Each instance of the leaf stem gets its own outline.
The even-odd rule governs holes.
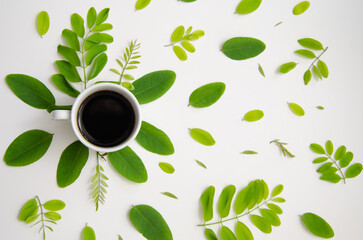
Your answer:
[[[41,221],[42,225],[40,229],[44,230],[43,231],[43,240],[45,240],[45,231],[44,218],[44,214],[42,204],[38,196],[37,196],[34,198],[38,201],[40,210],[41,212],[40,217],[41,215]]]
[[[324,48],[326,49],[323,49],[322,53],[314,59],[314,60],[309,67],[308,70],[312,67],[317,60],[320,60],[320,57],[327,51],[328,47]]]
[[[89,35],[92,31],[93,27],[90,29],[89,29],[85,37],[81,39],[83,40],[82,44],[82,47],[80,53],[81,51],[81,67],[83,71],[83,75],[84,79],[83,84],[84,82],[84,89],[88,88],[87,87],[87,83],[88,81],[86,75],[86,69],[87,67],[85,62],[85,58],[84,56],[85,52],[84,48],[86,40]]]
[[[337,161],[334,160],[329,154],[325,154],[331,161],[332,159],[332,161],[339,171],[342,177],[344,184],[346,184],[346,178],[341,168],[338,164]]]

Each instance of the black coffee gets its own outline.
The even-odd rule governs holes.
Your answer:
[[[135,123],[135,114],[132,106],[126,98],[115,92],[111,91],[100,91],[92,94],[85,99],[81,105],[78,112],[78,125],[81,133],[90,143],[102,147],[110,147],[118,145],[125,141],[133,131]]]

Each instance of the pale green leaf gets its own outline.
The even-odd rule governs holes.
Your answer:
[[[346,174],[345,172],[347,178],[353,178],[357,176],[361,173],[363,168],[361,163],[356,163],[352,165],[346,170]]]
[[[179,198],[175,195],[169,192],[162,192],[162,194],[169,197],[174,199],[178,199]]]
[[[187,55],[184,49],[179,46],[173,46],[173,50],[175,54],[179,59],[179,60],[183,61],[187,60]]]
[[[166,173],[171,174],[173,174],[175,171],[174,167],[170,164],[165,162],[160,162],[159,165],[160,169]]]
[[[74,66],[81,66],[81,63],[79,58],[75,50],[71,48],[62,45],[58,45],[57,49],[58,53],[62,55],[66,60]]]
[[[206,146],[212,146],[215,144],[215,140],[214,139],[210,133],[202,129],[196,128],[192,128],[194,129],[189,129],[191,135],[193,139],[202,144]]]
[[[289,63],[282,64],[279,69],[279,72],[282,73],[287,73],[294,69],[296,67],[297,63],[295,62],[287,62]]]
[[[65,207],[66,206],[64,202],[60,200],[51,200],[49,201],[48,201],[43,204],[44,208],[50,211],[58,211],[64,209]]]
[[[281,222],[277,214],[273,211],[269,209],[260,209],[260,212],[263,218],[267,220],[272,226],[280,226],[281,224]]]
[[[88,80],[90,80],[98,76],[98,74],[102,71],[106,64],[108,59],[106,54],[105,53],[101,53],[103,54],[98,55],[95,59],[93,64],[88,75]]]
[[[173,32],[171,36],[171,41],[174,42],[178,42],[183,38],[185,31],[185,30],[184,26],[181,25],[177,27]]]
[[[317,67],[318,67],[320,74],[321,72],[322,77],[327,78],[329,75],[329,71],[327,66],[326,63],[321,60],[320,59],[317,63]]]
[[[198,165],[206,169],[207,169],[206,165],[200,161],[199,160],[195,160]]]
[[[203,192],[200,198],[202,204],[203,214],[204,221],[206,222],[212,219],[213,217],[213,204],[214,200],[215,188],[214,186],[210,186]]]
[[[34,197],[34,199],[31,199],[24,204],[20,212],[19,216],[19,220],[23,222],[24,222],[30,217],[37,214],[39,209],[38,208],[37,202]]]
[[[73,82],[82,82],[82,80],[75,66],[74,66],[67,61],[61,60],[57,60],[56,63],[56,65],[59,71],[68,81]]]
[[[295,103],[288,103],[290,109],[295,115],[300,116],[304,116],[305,114],[305,112],[303,108],[299,105]]]
[[[45,217],[51,220],[56,221],[60,220],[61,219],[61,215],[59,213],[55,212],[45,212],[44,215]]]
[[[236,12],[238,14],[248,14],[253,12],[256,11],[261,4],[262,2],[262,0],[242,0],[237,7]]]
[[[94,230],[90,227],[86,225],[83,230],[82,233],[82,240],[96,240],[96,236]]]
[[[189,52],[194,53],[196,50],[193,44],[188,41],[182,41],[181,44],[183,48]]]
[[[88,10],[87,17],[87,24],[88,28],[89,28],[93,27],[96,21],[97,15],[97,13],[94,7],[92,7]]]
[[[282,192],[284,188],[283,185],[279,184],[281,185],[277,185],[273,190],[271,194],[271,197],[274,197],[280,194],[282,193],[280,192]]]
[[[253,122],[257,121],[263,118],[264,114],[263,111],[259,110],[252,110],[250,111],[245,114],[243,119],[242,120],[242,121]]]
[[[330,155],[332,155],[334,150],[334,147],[332,141],[328,140],[325,145],[326,153]]]
[[[234,234],[228,227],[224,226],[222,226],[221,230],[221,234],[222,240],[237,240],[236,236]]]
[[[236,235],[238,240],[254,240],[254,238],[250,230],[246,225],[239,221],[237,221],[236,228]]]
[[[321,145],[314,143],[313,142],[310,146],[310,149],[314,152],[318,154],[324,154],[326,153],[324,149]]]
[[[318,41],[314,39],[310,38],[301,38],[303,39],[299,39],[298,42],[301,46],[311,49],[316,50],[321,50],[323,49],[323,45]]]
[[[37,29],[40,36],[41,36],[45,35],[48,31],[49,30],[50,22],[49,14],[45,11],[40,11],[37,17]]]
[[[312,75],[311,71],[309,68],[304,74],[303,78],[304,80],[304,84],[307,85],[309,85],[307,84],[311,81]]]
[[[218,212],[221,218],[224,218],[228,216],[230,212],[231,205],[233,198],[234,195],[236,191],[236,187],[233,185],[229,185],[223,189],[219,198],[218,207]]]
[[[300,50],[296,50],[295,53],[308,58],[311,59],[317,58],[316,57],[315,53],[309,50],[305,49],[298,49]]]
[[[84,22],[83,18],[79,15],[79,14],[75,13],[71,15],[71,25],[75,33],[81,38],[83,38],[85,33]]]
[[[259,63],[258,65],[258,69],[260,73],[264,78],[265,76],[265,74],[263,69],[261,65]]]
[[[299,3],[293,8],[293,14],[295,15],[299,15],[304,13],[310,6],[310,2],[308,1],[303,1]]]
[[[140,10],[145,8],[146,7],[150,4],[151,0],[137,0],[135,6],[135,10]]]
[[[272,229],[271,225],[267,220],[260,216],[256,215],[251,215],[250,217],[253,224],[261,231],[265,233],[271,233]]]
[[[252,155],[258,154],[258,153],[252,150],[246,150],[242,152],[241,153],[241,154]]]

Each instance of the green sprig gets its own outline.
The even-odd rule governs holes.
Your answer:
[[[105,162],[106,160],[105,156],[107,156],[107,152],[106,154],[101,154],[98,152],[96,152],[97,157],[97,161],[96,172],[94,176],[91,181],[92,198],[94,199],[95,207],[96,207],[96,211],[98,211],[99,205],[100,203],[104,204],[105,198],[105,194],[107,193],[106,189],[108,186],[106,182],[106,181],[110,179],[104,174],[104,170],[100,164],[99,158],[103,159]]]
[[[295,158],[294,157],[296,156],[294,155],[289,151],[284,146],[288,144],[284,142],[282,142],[278,139],[276,139],[269,142],[271,143],[269,144],[274,143],[278,146],[285,157]]]

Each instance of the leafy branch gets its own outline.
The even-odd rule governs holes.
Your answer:
[[[284,142],[282,142],[278,139],[276,139],[269,142],[271,143],[269,144],[274,143],[278,146],[285,157],[295,158],[294,157],[296,156],[294,155],[285,148],[285,147],[283,146],[288,144]]]
[[[92,179],[91,182],[92,197],[94,201],[97,212],[99,207],[99,203],[100,203],[104,204],[105,198],[105,194],[107,193],[106,189],[108,186],[105,180],[109,180],[105,174],[104,175],[104,170],[100,164],[99,159],[100,158],[106,161],[105,155],[106,157],[108,153],[102,154],[98,152],[96,152],[97,157],[96,158],[97,160],[96,173]]]

